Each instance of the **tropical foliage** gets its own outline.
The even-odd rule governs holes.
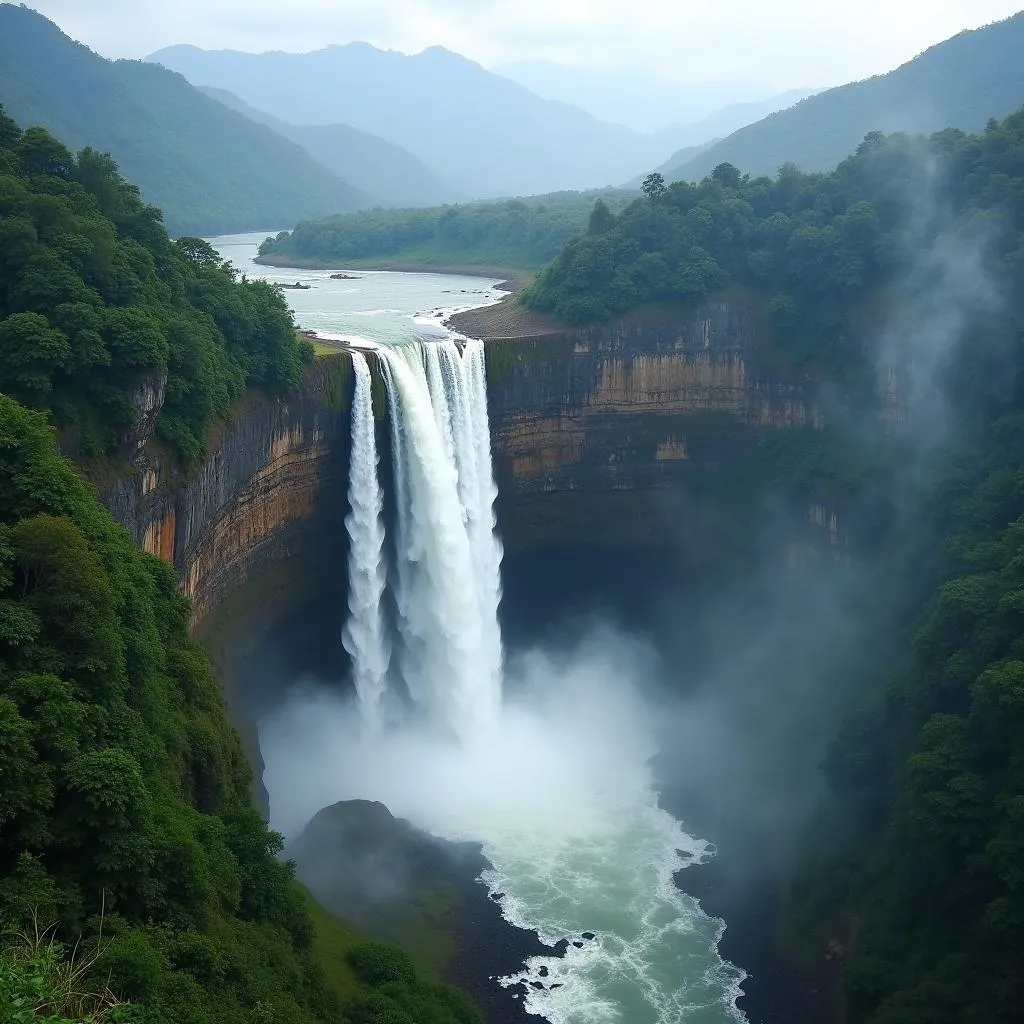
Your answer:
[[[313,357],[309,345],[297,341],[290,312],[281,294],[265,282],[240,280],[205,242],[188,238],[169,241],[159,210],[142,202],[137,188],[122,178],[111,158],[86,147],[77,157],[40,127],[22,131],[0,108],[0,389],[30,407],[47,410],[62,432],[65,447],[92,458],[109,456],[139,429],[141,419],[158,411],[157,435],[188,462],[203,454],[207,430],[250,385],[280,392],[296,384],[304,361]]]

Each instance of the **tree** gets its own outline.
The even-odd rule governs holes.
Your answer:
[[[652,205],[664,197],[666,193],[667,189],[664,177],[660,172],[655,171],[649,174],[644,180],[641,187],[643,193]]]
[[[602,199],[598,199],[595,204],[589,218],[588,231],[592,234],[602,234],[612,229],[615,224],[615,216],[611,211],[607,205]]]
[[[53,376],[64,365],[70,354],[67,338],[59,331],[52,328],[45,317],[36,313],[25,312],[14,314],[0,321],[0,387],[31,405],[40,405],[52,389]]]
[[[730,188],[738,188],[742,180],[741,171],[729,162],[723,162],[716,166],[711,173],[711,178],[715,181],[724,186]]]

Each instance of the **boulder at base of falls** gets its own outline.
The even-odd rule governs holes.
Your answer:
[[[477,843],[456,843],[437,838],[392,815],[383,803],[354,799],[322,808],[284,852],[296,864],[296,877],[328,911],[354,922],[369,936],[403,946],[421,971],[464,988],[482,1009],[486,1020],[507,1024],[528,1024],[532,1020],[512,991],[501,987],[495,979],[519,973],[532,956],[564,955],[564,942],[553,949],[541,943],[536,933],[509,924],[480,881],[481,872],[491,867]]]

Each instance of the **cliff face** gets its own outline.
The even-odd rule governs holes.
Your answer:
[[[491,423],[503,537],[510,550],[581,541],[628,546],[661,543],[666,530],[679,528],[679,496],[708,482],[770,431],[799,427],[822,428],[826,417],[813,382],[766,371],[757,352],[763,333],[755,307],[740,300],[720,299],[690,311],[652,310],[605,324],[525,338],[494,338],[487,344]],[[821,513],[807,509],[808,522],[820,525]]]
[[[826,418],[813,382],[766,371],[757,351],[762,333],[755,308],[742,301],[721,299],[691,311],[655,310],[593,327],[547,332],[530,338],[489,338],[487,352],[492,447],[499,490],[499,526],[510,553],[564,544],[658,546],[685,521],[697,496],[727,479],[733,466],[768,434],[797,427],[821,428]],[[212,442],[210,457],[195,472],[183,474],[145,442],[162,398],[159,386],[140,387],[140,433],[132,442],[134,472],[103,489],[102,499],[145,549],[175,565],[195,606],[193,624],[197,627],[236,590],[273,570],[278,591],[314,586],[326,563],[343,566],[345,498],[348,459],[350,362],[344,353],[318,361],[287,401],[251,395]],[[837,511],[817,499],[805,509],[808,529],[832,548],[846,545]]]
[[[276,563],[308,555],[325,533],[326,517],[315,513],[329,508],[341,515],[348,450],[347,400],[341,390],[347,382],[347,357],[339,356],[319,361],[307,374],[300,388],[285,401],[252,394],[236,411],[234,418],[212,441],[209,459],[194,472],[182,474],[170,459],[154,453],[143,437],[133,460],[134,472],[101,490],[101,498],[114,515],[131,531],[141,547],[173,564],[181,573],[184,591],[194,602],[193,625],[197,627],[213,608],[237,588]]]

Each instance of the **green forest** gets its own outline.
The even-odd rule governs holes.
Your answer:
[[[269,829],[250,799],[251,770],[230,725],[213,666],[187,630],[190,611],[172,567],[138,550],[57,444],[90,460],[116,462],[136,426],[139,381],[157,382],[167,392],[155,433],[185,464],[203,454],[206,432],[249,384],[280,392],[294,385],[311,351],[297,339],[288,307],[273,286],[237,279],[199,239],[169,240],[158,210],[146,205],[109,158],[87,149],[75,156],[41,128],[22,130],[0,114],[0,900],[0,1020],[5,1024],[124,1021],[134,1024],[413,1024],[478,1024],[479,1012],[461,992],[419,977],[407,956],[395,947],[367,942],[314,906],[279,857],[283,840]]]
[[[586,229],[596,193],[566,193],[489,203],[459,204],[427,209],[375,210],[299,223],[295,228],[268,239],[259,248],[263,262],[302,265],[372,264],[383,262],[422,267],[449,266],[499,268],[533,271],[556,257],[569,237]],[[612,209],[619,209],[636,193],[607,189],[603,201]]]
[[[902,466],[885,498],[894,515],[900,503],[917,510],[908,523],[873,524],[868,551],[890,616],[869,639],[874,651],[893,651],[885,671],[840,665],[835,672],[856,674],[857,708],[830,746],[824,768],[833,796],[806,838],[807,862],[794,883],[794,922],[803,941],[843,937],[843,984],[849,1021],[877,1024],[982,1024],[1017,1021],[1024,998],[1024,539],[1024,187],[1024,116],[1023,110],[975,135],[948,129],[929,138],[872,134],[831,173],[807,175],[787,165],[773,178],[751,178],[725,163],[699,184],[665,184],[658,174],[646,179],[643,196],[617,215],[597,208],[590,224],[520,296],[520,301],[575,323],[601,320],[659,300],[690,304],[732,292],[761,303],[767,340],[759,360],[800,372],[836,390],[860,424],[858,449],[877,466]],[[878,411],[878,359],[897,361],[919,376],[920,423],[886,432],[862,426]],[[865,341],[879,324],[889,324],[881,354]],[[929,402],[936,392],[946,396],[940,409]]]
[[[0,110],[0,390],[27,406],[48,411],[61,432],[63,448],[87,459],[104,459],[116,454],[131,438],[144,411],[134,397],[141,387],[165,392],[156,436],[187,465],[204,454],[206,433],[249,385],[278,393],[296,385],[303,364],[313,357],[308,343],[297,341],[292,316],[280,293],[266,282],[239,280],[206,242],[189,237],[170,242],[158,209],[142,202],[137,187],[121,178],[111,158],[88,147],[76,156],[40,127],[22,130]]]

